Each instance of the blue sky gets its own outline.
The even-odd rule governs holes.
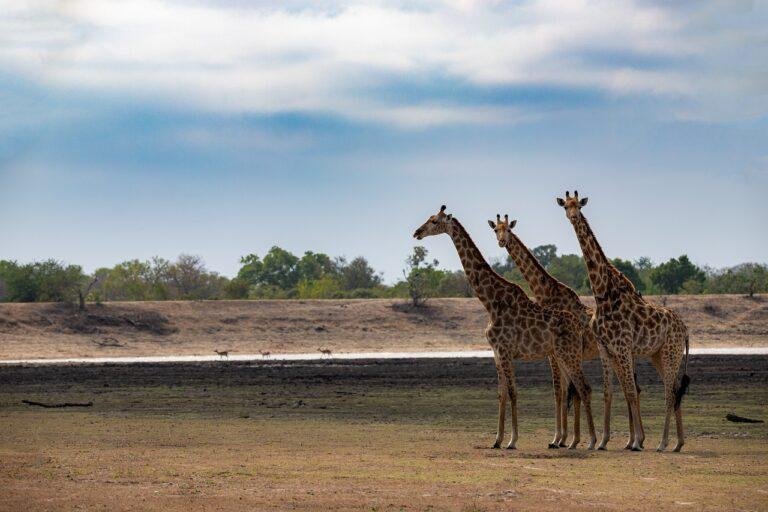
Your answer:
[[[579,251],[573,230],[553,198],[574,187],[591,198],[586,213],[608,255],[627,258],[647,256],[658,262],[687,252],[695,262],[720,267],[747,261],[768,261],[768,205],[768,6],[763,2],[555,2],[551,1],[305,2],[89,2],[0,2],[0,257],[28,261],[52,257],[93,269],[131,258],[173,257],[183,252],[202,255],[210,268],[233,276],[240,256],[278,244],[298,254],[310,249],[350,257],[362,254],[391,282],[399,277],[415,228],[444,203],[463,223],[489,258],[503,256],[485,222],[498,212],[518,219],[518,235],[531,246],[554,242],[563,253]],[[446,237],[422,241],[444,267],[458,268],[458,258]]]

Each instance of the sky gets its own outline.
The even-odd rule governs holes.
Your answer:
[[[413,1],[152,1],[0,1],[0,259],[35,261],[51,258],[82,265],[88,271],[129,259],[190,253],[202,256],[210,269],[233,276],[242,256],[278,245],[300,255],[308,249],[351,258],[363,254],[389,283],[401,277],[405,257],[416,243],[411,233],[443,204],[461,221],[488,259],[504,256],[485,220],[505,213],[518,220],[516,232],[530,247],[553,242],[561,253],[580,253],[575,233],[554,198],[574,189],[591,199],[584,211],[608,256],[634,259],[645,255],[657,263],[687,253],[696,264],[724,267],[748,261],[768,262],[768,2],[762,1]],[[460,268],[453,245],[446,236],[420,241],[445,268]]]

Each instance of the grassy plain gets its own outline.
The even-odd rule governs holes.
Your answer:
[[[768,418],[767,360],[725,359],[713,365],[700,358],[694,365],[694,385],[683,403],[688,440],[682,454],[654,452],[661,426],[661,392],[646,364],[641,375],[643,411],[649,436],[645,453],[623,452],[627,424],[622,397],[614,398],[614,438],[607,452],[570,451],[546,449],[553,428],[551,396],[543,364],[519,372],[521,436],[518,451],[490,450],[495,428],[495,376],[489,361],[439,361],[370,363],[246,364],[3,368],[0,385],[0,510],[358,510],[378,511],[605,510],[768,510],[768,430],[764,424],[737,424],[724,421],[726,411],[754,418]],[[94,401],[93,408],[41,409],[20,404],[22,399],[47,401]],[[598,385],[592,401],[598,418],[603,412]]]

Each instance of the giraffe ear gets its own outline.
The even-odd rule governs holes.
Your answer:
[[[579,203],[581,207],[585,206],[586,205],[588,201],[588,197],[585,197],[581,199]]]
[[[446,220],[450,220],[448,221],[452,220],[452,214],[448,214],[446,218],[448,219]]]
[[[488,220],[488,223],[491,228],[495,230],[495,224],[492,220]]]
[[[562,207],[563,206],[565,206],[565,201],[561,198],[557,197],[559,198],[556,198],[557,204]]]
[[[508,228],[510,231],[516,225],[517,221],[518,220],[513,220],[509,223]]]

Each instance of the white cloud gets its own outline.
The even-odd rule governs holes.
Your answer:
[[[766,11],[758,6],[729,17],[738,2],[670,9],[647,2],[534,0],[513,4],[467,0],[405,4],[382,1],[351,4],[261,5],[251,8],[141,0],[132,1],[0,2],[0,69],[20,74],[46,85],[168,99],[219,111],[270,113],[292,111],[326,113],[411,127],[464,122],[486,123],[519,118],[520,112],[462,103],[461,98],[423,103],[406,97],[384,101],[373,93],[376,77],[438,74],[478,86],[544,86],[588,88],[615,95],[640,94],[675,100],[678,115],[695,118],[712,118],[766,115],[766,35],[760,20]],[[687,62],[662,68],[634,65],[621,55]],[[589,55],[616,55],[615,62],[594,63]]]

